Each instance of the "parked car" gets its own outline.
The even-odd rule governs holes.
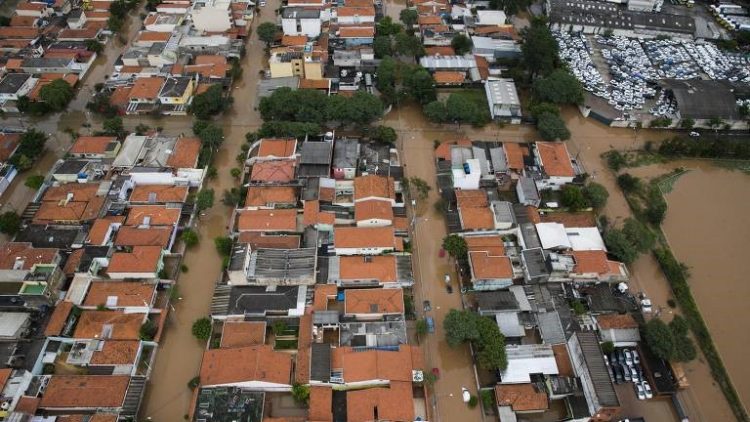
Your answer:
[[[622,365],[623,365],[627,362],[625,362],[625,357],[621,348],[616,350],[617,358],[618,362]]]
[[[429,316],[425,318],[425,320],[427,327],[427,332],[429,333],[433,333],[435,332],[435,328],[434,319],[431,317]]]
[[[623,373],[624,379],[626,382],[630,382],[632,378],[631,375],[629,368],[625,366],[622,366]]]
[[[643,298],[641,301],[641,309],[643,313],[651,313],[652,311],[652,304],[651,300],[647,298]]]
[[[469,402],[471,398],[471,394],[467,388],[463,387],[462,388],[462,398],[465,403],[467,403]]]
[[[630,366],[626,368],[629,369],[631,377],[632,382],[637,383],[638,383],[642,380],[638,371],[635,367]]]
[[[623,349],[623,353],[625,357],[625,363],[629,366],[633,365],[633,361],[632,354],[630,350],[626,348],[627,349]]]
[[[608,356],[605,353],[603,356],[605,364],[605,365],[610,366],[610,364]]]
[[[615,382],[619,384],[623,382],[624,382],[624,378],[623,371],[622,367],[618,364],[616,363],[611,367],[613,367],[615,375]]]
[[[424,300],[423,302],[423,306],[424,312],[428,312],[431,311],[431,304],[429,300]]]
[[[635,391],[636,395],[639,400],[645,400],[646,398],[645,390],[641,384],[636,383],[634,386]]]
[[[692,137],[700,137],[700,133],[695,131],[692,131],[688,134]]]
[[[644,380],[642,383],[642,386],[644,390],[645,395],[647,399],[653,398],[653,393],[649,383],[648,382]]]
[[[633,363],[636,365],[638,365],[640,362],[639,354],[638,354],[637,350],[634,350],[632,351],[633,355]]]

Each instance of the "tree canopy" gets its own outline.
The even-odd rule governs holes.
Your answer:
[[[275,91],[269,96],[261,99],[259,109],[264,121],[281,121],[322,124],[328,121],[336,121],[345,124],[355,123],[361,125],[367,124],[381,117],[383,112],[383,104],[376,96],[359,90],[355,95],[349,98],[341,96],[329,96],[317,90],[292,90],[288,88],[282,88]]]
[[[462,237],[454,234],[446,236],[443,240],[442,247],[453,257],[457,259],[462,259],[466,257],[468,249],[465,239]]]
[[[212,324],[211,319],[207,317],[203,317],[195,321],[192,326],[192,334],[198,339],[203,341],[207,341],[211,335]]]
[[[417,10],[407,8],[402,10],[399,15],[400,19],[404,24],[405,26],[410,27],[416,24],[418,20],[418,14]]]
[[[540,101],[558,104],[583,104],[584,91],[579,80],[565,69],[556,69],[546,76],[535,81],[533,87],[535,98]]]
[[[459,311],[455,309],[451,309],[446,316],[443,323],[447,343],[452,347],[458,346],[467,341],[475,341],[479,336],[479,331],[475,323],[476,314],[466,311]]]
[[[457,55],[463,55],[467,53],[471,52],[473,45],[472,40],[464,34],[456,34],[451,41],[451,46],[454,50]]]
[[[577,211],[588,207],[589,205],[587,200],[581,188],[577,186],[569,184],[566,184],[561,191],[561,203],[571,211]]]
[[[405,93],[420,103],[425,104],[436,100],[436,90],[434,78],[432,76],[428,71],[420,66],[416,66],[404,71],[404,80],[403,82]]]
[[[483,369],[488,370],[505,369],[507,365],[507,359],[505,349],[504,337],[495,321],[481,316],[471,311],[451,309],[444,319],[443,325],[447,342],[452,348],[471,341],[475,348],[477,363]]]
[[[665,324],[662,320],[655,318],[647,322],[644,328],[644,339],[654,354],[661,359],[681,361],[683,362],[692,360],[696,358],[697,352],[694,343],[688,336],[688,322],[680,316],[678,314],[669,325]]]
[[[424,48],[421,39],[413,35],[408,34],[404,32],[400,32],[395,35],[395,45],[394,52],[403,56],[418,57],[424,55]]]
[[[383,59],[389,57],[393,54],[392,41],[390,36],[383,35],[375,36],[373,43],[373,50],[376,58]]]
[[[21,218],[16,212],[12,211],[6,211],[0,215],[0,232],[10,235],[14,235],[20,230],[21,224]]]
[[[34,161],[42,155],[47,138],[45,133],[32,129],[22,134],[19,140],[19,144],[13,155],[10,157],[9,162],[20,170],[28,170],[33,165]]]
[[[194,96],[191,106],[191,110],[198,119],[207,119],[223,111],[226,104],[226,100],[224,97],[222,88],[220,84],[212,84],[206,91]]]
[[[655,243],[655,234],[647,227],[639,221],[633,218],[627,218],[624,223],[623,232],[625,236],[635,248],[639,252],[643,253],[651,250]]]
[[[610,229],[605,233],[604,238],[605,243],[610,253],[626,264],[632,263],[638,257],[638,251],[636,248],[628,238],[621,230],[615,229]]]
[[[258,37],[261,41],[265,42],[267,46],[274,42],[279,31],[279,30],[276,24],[272,22],[266,22],[259,24],[256,30]]]
[[[571,135],[564,122],[558,115],[546,112],[548,113],[542,113],[537,119],[537,129],[541,138],[548,141],[557,140],[565,140],[569,139]]]
[[[583,192],[590,205],[597,210],[601,210],[606,205],[609,195],[607,189],[602,185],[598,183],[594,182],[589,182],[585,187]]]
[[[73,88],[64,79],[57,79],[43,86],[39,92],[40,98],[52,111],[60,111],[64,109],[74,96]]]
[[[530,26],[525,29],[524,34],[524,41],[521,48],[523,59],[532,76],[550,74],[555,68],[556,62],[558,55],[558,46],[547,25],[547,22],[543,19],[537,18],[532,21]]]
[[[378,142],[388,144],[394,144],[397,139],[397,135],[396,131],[392,127],[380,125],[370,129],[370,138]]]
[[[203,189],[197,194],[196,201],[196,206],[199,212],[208,209],[212,207],[214,203],[214,189]]]
[[[377,22],[376,27],[376,36],[388,36],[395,35],[399,33],[403,32],[403,26],[396,22],[389,16],[385,16]]]

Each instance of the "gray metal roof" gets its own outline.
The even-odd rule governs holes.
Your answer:
[[[546,262],[543,249],[539,247],[532,249],[527,249],[522,251],[521,256],[523,261],[526,274],[532,279],[549,275],[549,271]]]
[[[309,141],[307,142],[303,142],[300,149],[300,164],[321,164],[330,165],[331,161],[332,143],[328,142],[313,142]]]
[[[480,292],[475,292],[475,297],[477,301],[479,310],[483,313],[488,312],[516,311],[520,309],[514,293],[504,290],[498,290],[500,291]]]
[[[586,368],[589,373],[594,389],[598,401],[601,406],[614,407],[618,407],[620,404],[604,361],[598,338],[595,332],[590,331],[576,332],[576,335]]]
[[[515,215],[514,215],[512,203],[505,201],[492,201],[491,206],[494,216],[495,222],[505,224],[515,224]]]
[[[663,80],[663,85],[672,92],[679,108],[680,114],[683,118],[706,119],[717,117],[733,120],[739,118],[739,109],[736,103],[735,95],[730,87],[720,81],[696,80],[683,81],[679,80]]]
[[[339,312],[335,310],[327,311],[329,310],[322,311],[318,310],[313,313],[313,325],[320,325],[339,324]]]
[[[329,382],[331,373],[331,346],[326,343],[313,343],[311,346],[311,356],[310,379],[313,380],[323,382]]]
[[[4,77],[0,83],[0,93],[5,94],[15,94],[28,79],[31,78],[31,75],[26,73],[10,73]]]
[[[519,319],[518,313],[514,312],[507,312],[501,313],[495,315],[496,322],[502,334],[506,337],[521,337],[525,336],[525,330]]]
[[[404,320],[394,320],[390,321],[356,322],[342,323],[339,325],[340,333],[340,346],[365,347],[375,347],[396,346],[407,343],[407,337],[406,324]]]
[[[489,96],[488,101],[493,105],[520,105],[520,102],[515,84],[512,79],[506,78],[507,79],[490,80],[486,81],[487,87],[486,91]]]
[[[58,68],[65,67],[73,61],[72,59],[58,58],[49,58],[41,57],[35,58],[27,58],[22,61],[21,68]]]
[[[359,156],[359,142],[357,139],[345,138],[339,138],[334,142],[333,167],[336,168],[356,168],[357,163]]]
[[[318,19],[320,16],[320,10],[314,9],[307,9],[300,7],[285,7],[282,12],[282,18],[287,19]]]
[[[566,342],[566,338],[559,315],[557,311],[553,311],[551,312],[541,312],[537,313],[537,319],[542,338],[544,343],[553,345],[558,344],[562,344]]]
[[[425,56],[420,59],[420,65],[428,69],[468,69],[477,68],[475,57],[468,55],[470,56]]]
[[[219,285],[215,289],[211,307],[211,315],[265,315],[269,312],[286,314],[291,311],[295,310],[303,311],[306,297],[306,286],[278,286],[274,288],[268,288],[261,286],[237,286]]]
[[[688,15],[684,16],[665,13],[658,13],[630,11],[616,4],[587,0],[550,0],[549,5],[549,16],[550,22],[565,25],[577,25],[629,30],[640,28],[651,30],[662,30],[672,32],[688,33],[692,34],[695,30],[695,22],[692,16]]]
[[[296,284],[307,283],[312,284],[315,282],[316,252],[316,248],[302,248],[298,249],[258,249],[252,252],[248,272],[248,279],[251,280],[267,282],[271,281],[278,282],[295,282]]]

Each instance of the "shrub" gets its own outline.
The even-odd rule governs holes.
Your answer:
[[[210,318],[206,317],[203,317],[198,319],[193,323],[192,328],[192,334],[199,340],[206,341],[210,338],[212,327],[212,322]]]
[[[476,396],[475,395],[471,395],[471,396],[468,403],[468,407],[473,408],[474,408],[477,406],[478,402],[478,400]]]
[[[190,248],[196,246],[199,242],[199,236],[192,228],[187,228],[183,230],[181,236],[181,240],[185,243],[186,247]]]
[[[194,390],[200,385],[200,377],[198,376],[196,376],[189,380],[187,385],[189,389]]]
[[[153,340],[158,328],[156,324],[150,320],[148,318],[141,326],[139,330],[139,338],[145,341],[149,341]]]
[[[37,190],[41,187],[44,182],[45,177],[42,175],[33,175],[28,177],[27,177],[24,183],[25,186],[31,188],[29,189]]]

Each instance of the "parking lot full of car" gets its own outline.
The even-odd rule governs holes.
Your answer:
[[[653,392],[649,383],[645,378],[641,364],[639,355],[637,350],[626,348],[616,348],[613,352],[604,354],[605,363],[612,379],[616,384],[620,384],[629,382],[633,384],[635,394],[639,400],[645,400],[653,397]]]

